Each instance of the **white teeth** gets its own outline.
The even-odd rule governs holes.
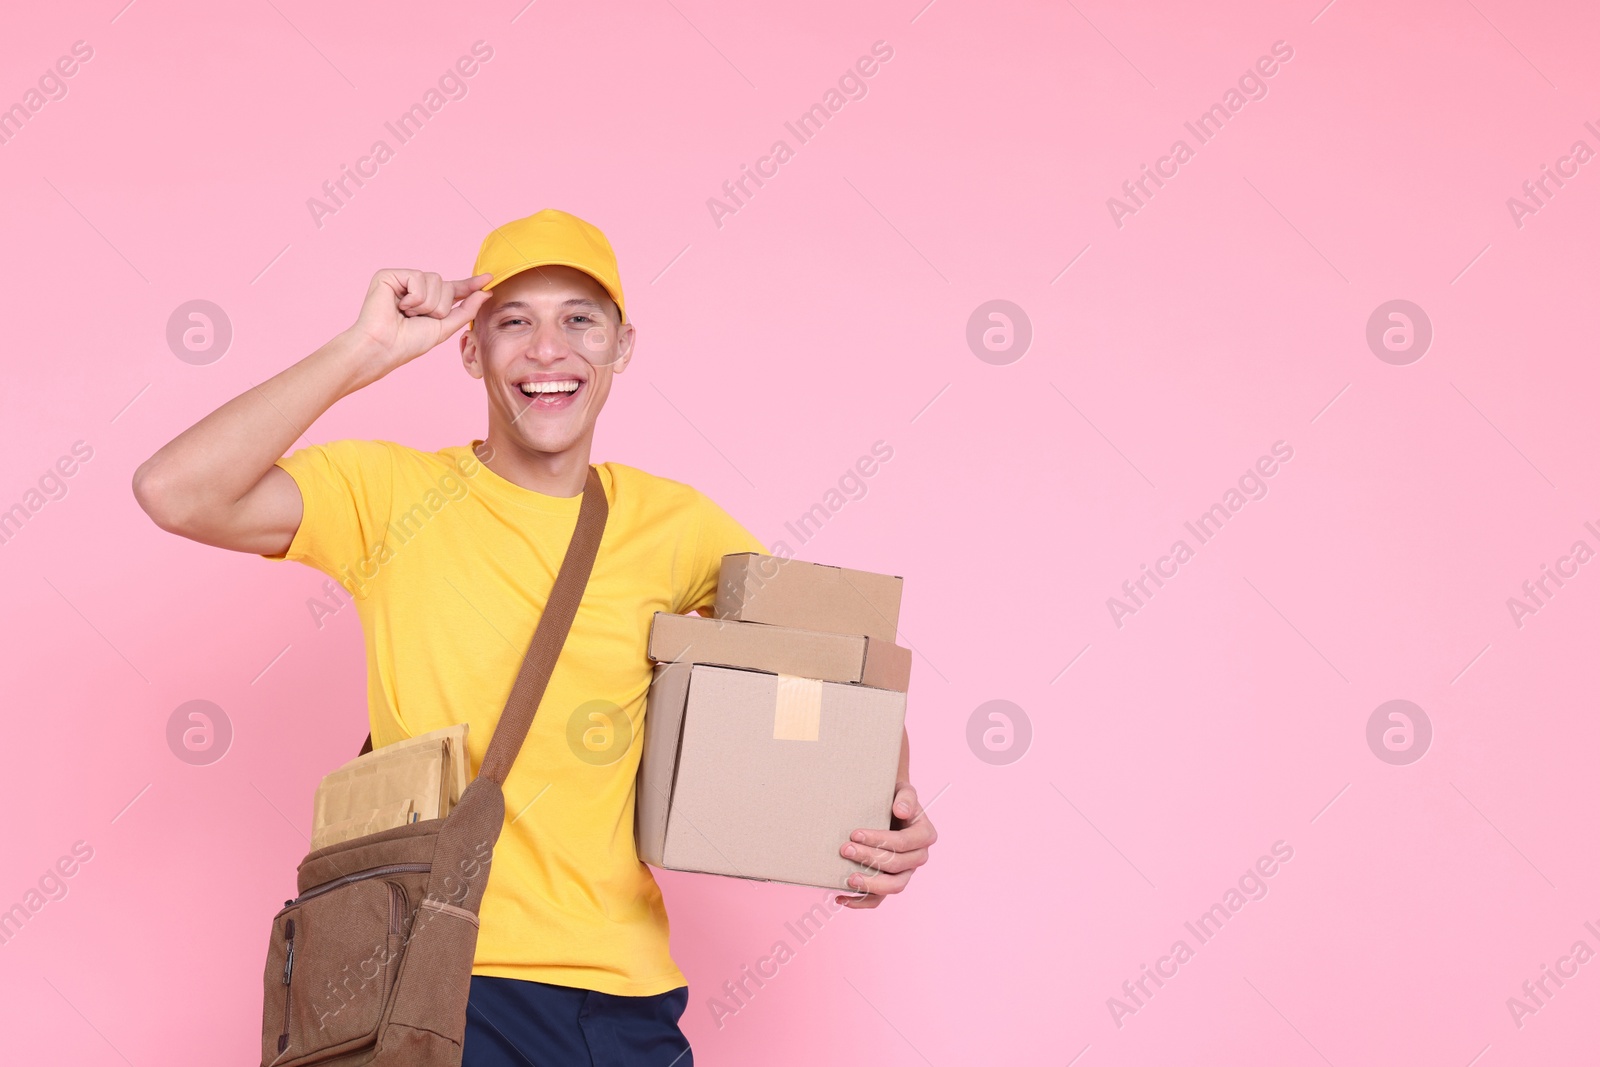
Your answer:
[[[581,385],[578,380],[570,380],[552,381],[526,382],[518,384],[520,391],[526,396],[554,393],[572,393]]]

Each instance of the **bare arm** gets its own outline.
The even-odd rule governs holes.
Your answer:
[[[284,371],[224,404],[157,451],[135,471],[132,490],[140,506],[161,528],[210,545],[251,553],[280,554],[290,546],[302,518],[302,502],[296,482],[275,464],[307,427],[339,400],[438,345],[471,319],[490,293],[479,288],[490,276],[448,282],[433,272],[384,269],[374,275],[356,323]]]

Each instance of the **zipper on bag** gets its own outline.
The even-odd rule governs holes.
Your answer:
[[[407,897],[404,888],[399,882],[388,882],[390,893],[390,918],[389,931],[392,936],[399,936],[403,933],[404,915],[406,909]]]
[[[277,1049],[280,1054],[286,1049],[289,1041],[292,1006],[291,984],[295,947],[295,921],[291,917],[286,923],[285,931],[287,951],[282,980],[284,987],[284,1014],[283,1029],[278,1039]]]
[[[400,873],[421,873],[431,870],[431,864],[419,862],[393,864],[371,868],[338,877],[310,888],[288,904],[300,904],[323,893],[360,880]]]

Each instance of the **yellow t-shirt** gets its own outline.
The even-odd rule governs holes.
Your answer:
[[[651,613],[711,610],[722,554],[766,550],[756,538],[698,490],[627,466],[606,462],[597,467],[611,510],[592,576],[542,703],[504,786],[508,811],[486,886],[473,973],[591,989],[615,995],[654,995],[686,984],[669,953],[667,916],[651,871],[637,858],[633,829],[635,786],[652,665],[645,655]],[[481,463],[468,445],[427,453],[385,441],[344,440],[300,449],[278,462],[298,483],[304,503],[303,521],[283,558],[301,561],[335,578],[352,593],[365,632],[370,727],[376,747],[460,722],[469,723],[468,749],[476,775],[574,529],[581,497],[550,497],[508,482]]]

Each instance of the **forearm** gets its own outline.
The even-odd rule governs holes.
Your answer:
[[[170,441],[140,466],[134,477],[134,491],[142,507],[163,526],[179,526],[192,516],[210,514],[233,506],[252,489],[310,425],[338,400],[359,387],[363,357],[357,342],[347,333],[341,333],[311,354],[270,379],[237,396]]]

